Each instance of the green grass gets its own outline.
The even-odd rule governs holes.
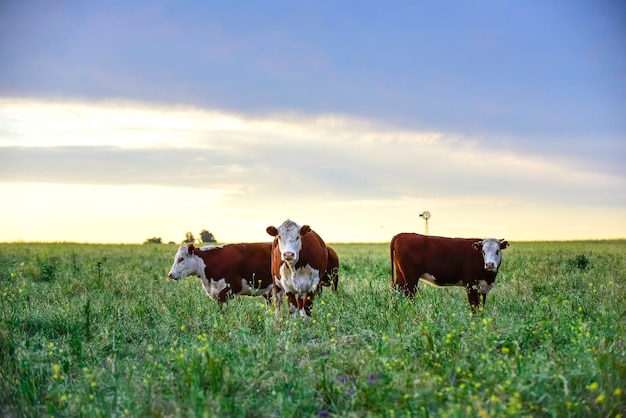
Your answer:
[[[278,417],[533,416],[626,416],[626,241],[614,241],[513,243],[504,253],[504,262],[484,312],[471,317],[463,288],[435,288],[422,284],[415,299],[407,299],[390,289],[388,244],[335,244],[341,262],[339,292],[326,291],[314,301],[312,320],[292,319],[284,310],[277,315],[261,298],[237,297],[221,309],[206,296],[197,277],[176,282],[166,279],[177,246],[152,245],[0,244],[0,416],[19,417],[58,416]]]

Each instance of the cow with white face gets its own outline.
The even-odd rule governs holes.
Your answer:
[[[255,296],[262,295],[269,299],[273,285],[271,274],[271,257],[272,243],[253,243],[231,244],[221,246],[196,248],[193,244],[184,245],[180,246],[175,256],[173,265],[168,275],[170,279],[177,280],[183,277],[192,275],[200,277],[205,291],[210,298],[221,303],[234,296],[245,295]]]
[[[268,234],[274,237],[272,246],[271,269],[276,292],[285,293],[288,300],[290,313],[305,316],[310,316],[313,299],[317,290],[321,278],[327,267],[328,251],[326,245],[320,236],[307,225],[301,226],[290,220],[286,220],[279,227],[269,226],[266,230]],[[277,303],[280,298],[276,298]]]
[[[391,268],[392,285],[401,290],[408,296],[412,296],[416,292],[419,279],[434,286],[462,286],[466,288],[467,295],[471,310],[474,311],[485,304],[487,294],[493,286],[502,260],[501,251],[510,245],[505,239],[477,239],[436,237],[410,233],[402,233],[394,236],[390,244]]]
[[[501,249],[508,247],[508,242],[491,238],[476,242],[473,244],[473,248],[482,252],[484,264],[484,268],[486,271],[497,272],[502,259]],[[506,243],[504,246],[502,242]]]

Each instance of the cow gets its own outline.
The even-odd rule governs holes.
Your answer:
[[[263,295],[268,302],[272,292],[273,284],[271,273],[271,259],[272,243],[249,243],[229,244],[218,246],[196,248],[193,244],[181,245],[176,253],[172,267],[168,275],[170,279],[177,280],[183,277],[193,275],[200,277],[204,288],[208,296],[221,304],[229,298],[242,295]]]
[[[321,237],[307,225],[300,226],[288,219],[278,227],[270,226],[266,228],[267,233],[274,238],[272,246],[271,271],[276,293],[284,293],[287,297],[289,304],[289,310],[294,316],[298,314],[310,318],[313,299],[318,288],[320,280],[327,268],[329,250]],[[276,296],[276,303],[279,303],[280,298]]]
[[[487,294],[493,286],[502,260],[501,251],[510,245],[505,239],[482,239],[451,238],[421,235],[414,233],[400,233],[392,238],[390,245],[391,269],[391,284],[409,296],[413,296],[417,290],[419,279],[435,286],[462,286],[466,288],[469,305],[472,312],[485,305]],[[394,270],[398,277],[394,279]]]
[[[327,267],[323,275],[320,280],[319,293],[323,292],[322,291],[322,286],[326,287],[331,286],[333,291],[337,291],[338,283],[338,279],[339,261],[338,256],[334,249],[327,245],[328,256]]]

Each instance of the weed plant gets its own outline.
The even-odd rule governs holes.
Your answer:
[[[612,241],[511,243],[484,311],[471,316],[463,288],[435,288],[422,284],[413,300],[390,289],[388,244],[334,244],[341,261],[338,293],[326,289],[315,299],[312,319],[291,318],[284,309],[277,312],[261,298],[239,297],[220,307],[206,296],[198,279],[188,278],[177,282],[166,279],[176,245],[0,244],[0,416],[19,417],[59,416],[278,417],[488,417],[496,416],[615,417],[626,415],[626,241]]]

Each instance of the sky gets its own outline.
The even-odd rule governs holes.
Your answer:
[[[398,232],[424,232],[423,211],[430,211],[429,234],[454,237],[505,238],[510,241],[626,238],[626,4],[620,1],[390,1],[268,1],[254,4],[238,1],[109,1],[105,2],[5,0],[0,7],[0,242],[59,241],[117,243],[140,243],[151,237],[180,243],[188,232],[211,231],[220,242],[270,241],[265,229],[289,219],[314,228],[327,242],[387,242]]]

